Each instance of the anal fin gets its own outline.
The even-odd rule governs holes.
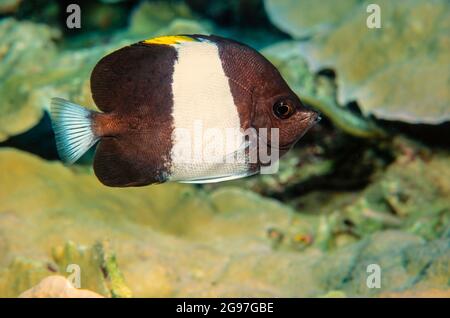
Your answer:
[[[129,134],[115,137],[110,137],[102,138],[97,148],[94,163],[94,171],[99,180],[107,186],[116,187],[142,186],[166,181],[166,176],[164,166],[164,162],[162,162],[154,147],[142,147],[142,141],[145,137],[138,135]]]
[[[178,181],[179,183],[196,184],[201,184],[214,183],[228,181],[234,180],[242,178],[253,175],[257,173],[257,171],[249,171],[243,173],[232,175],[216,177],[206,178],[195,179],[183,181]]]

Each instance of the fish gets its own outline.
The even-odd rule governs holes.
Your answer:
[[[121,48],[101,58],[91,72],[90,83],[92,98],[99,111],[94,111],[59,97],[52,98],[50,112],[58,153],[62,161],[68,164],[76,162],[87,150],[96,145],[93,169],[100,182],[107,186],[116,187],[142,186],[170,181],[186,183],[212,183],[237,179],[264,172],[277,165],[279,159],[321,118],[318,112],[304,105],[296,94],[292,91],[275,66],[256,50],[240,42],[219,36],[193,34],[162,36],[141,41]]]

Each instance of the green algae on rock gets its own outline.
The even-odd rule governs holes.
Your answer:
[[[450,227],[450,219],[449,215],[450,209],[450,168],[448,153],[438,153],[428,158],[398,158],[379,179],[374,182],[365,189],[362,196],[342,212],[343,219],[352,224],[352,230],[358,234],[371,233],[378,230],[393,228],[401,228],[408,232],[419,235],[424,238],[431,240],[445,236]]]
[[[448,284],[448,249],[449,239],[442,230],[439,238],[425,238],[413,231],[382,232],[372,235],[363,234],[362,240],[348,241],[342,248],[334,242],[340,219],[339,215],[325,217],[315,214],[298,213],[278,202],[238,188],[223,187],[209,193],[189,185],[167,184],[146,188],[114,189],[103,187],[90,172],[66,167],[57,162],[46,162],[32,155],[6,148],[0,150],[0,168],[9,172],[2,177],[0,221],[0,295],[16,296],[35,285],[45,277],[60,272],[70,263],[79,263],[88,278],[82,282],[82,287],[105,296],[128,295],[127,286],[134,296],[197,296],[246,296],[321,296],[332,290],[341,290],[347,295],[376,295],[380,292],[364,288],[367,262],[373,260],[382,263],[387,278],[399,275],[397,279],[387,282],[383,292],[421,288],[446,288]],[[100,257],[110,264],[101,263],[103,268],[116,273],[108,283],[99,265],[96,248],[86,248],[106,239],[118,258]],[[31,277],[28,270],[16,270],[17,266],[10,266],[18,259],[28,259],[27,264],[33,263],[37,274]],[[435,168],[448,171],[443,157],[436,159]],[[442,179],[438,184],[437,196],[446,193],[446,182]],[[391,259],[397,253],[408,256],[408,264],[400,263],[399,258]],[[412,163],[412,173],[419,173],[421,163]],[[432,264],[426,274],[422,274],[425,264]],[[429,178],[435,180],[437,171],[430,171]],[[313,241],[305,248],[302,244]],[[358,220],[353,220],[358,228]]]
[[[180,34],[184,33],[188,34],[193,33],[204,33],[205,31],[201,23],[194,19],[194,16],[189,7],[183,3],[151,2],[142,2],[135,8],[130,20],[130,25],[128,29],[129,33],[147,37],[151,34],[167,35],[172,34]],[[175,28],[168,25],[178,23],[187,26],[186,28],[179,28],[183,30],[182,32],[163,32],[166,28],[170,30]]]
[[[27,79],[41,73],[45,70],[46,65],[54,59],[56,55],[56,47],[52,41],[52,39],[60,35],[56,30],[44,25],[27,22],[19,22],[10,18],[0,20],[0,38],[2,39],[0,43],[0,95],[2,99],[0,106],[0,141],[6,140],[9,136],[24,132],[38,122],[42,115],[42,101],[37,96],[34,103],[30,102],[30,96],[35,88]],[[38,104],[35,108],[33,104]]]
[[[97,242],[91,247],[79,246],[72,242],[67,242],[64,246],[53,247],[52,254],[53,259],[58,266],[62,274],[72,264],[76,264],[84,272],[80,273],[80,284],[83,288],[94,289],[101,292],[102,295],[115,298],[126,298],[131,297],[131,293],[124,281],[123,276],[118,267],[116,258],[114,253],[110,250],[108,242]]]
[[[350,13],[355,6],[361,2],[361,0],[346,0],[342,1],[328,0],[322,0],[318,6],[317,1],[311,0],[264,0],[265,8],[272,22],[282,30],[296,38],[302,38],[329,31],[341,22],[342,18]]]
[[[14,258],[21,256],[50,263],[49,251],[69,240],[88,246],[108,237],[118,257],[119,266],[134,296],[219,295],[282,295],[297,294],[294,287],[284,277],[279,286],[274,286],[273,276],[282,277],[297,256],[273,269],[273,265],[278,263],[279,253],[290,255],[292,251],[282,250],[274,254],[266,232],[269,227],[275,227],[285,230],[295,225],[293,211],[271,200],[265,200],[254,194],[230,189],[215,192],[210,196],[190,186],[177,184],[167,184],[148,188],[130,189],[112,189],[104,187],[91,174],[70,169],[57,162],[48,163],[31,155],[4,148],[0,152],[0,166],[9,172],[2,180],[7,192],[1,191],[0,233],[1,243],[0,268],[7,267]],[[251,274],[252,267],[267,256],[271,260],[267,263],[263,262],[258,265],[261,271],[274,274],[260,276]],[[241,281],[233,275],[228,276],[228,270],[236,271],[238,267],[244,271],[239,276],[246,279]],[[101,294],[105,294],[96,282],[84,287]],[[22,292],[40,282],[41,276],[17,292]],[[2,296],[10,291],[1,289]],[[54,257],[60,265],[59,257]]]
[[[450,30],[450,2],[443,0],[428,2],[413,0],[393,2],[385,0],[377,2],[382,11],[382,28],[374,29],[366,27],[367,12],[366,8],[370,1],[334,1],[335,10],[323,10],[322,3],[313,1],[276,1],[266,0],[267,12],[275,24],[295,37],[303,36],[303,30],[312,38],[303,42],[301,49],[314,71],[325,68],[334,68],[337,73],[338,101],[342,104],[356,100],[365,115],[372,114],[381,119],[396,120],[412,123],[438,124],[450,120],[450,92],[448,88],[450,77],[449,59],[450,45],[448,38]],[[324,15],[331,16],[330,25],[325,25],[321,19]],[[309,11],[303,10],[305,6],[311,7]]]
[[[417,236],[399,231],[390,230],[377,232],[354,244],[348,246],[326,255],[315,264],[313,271],[314,276],[325,290],[340,290],[350,297],[361,296],[375,296],[392,291],[420,291],[424,292],[430,289],[440,289],[444,290],[450,288],[448,280],[450,272],[450,255],[447,251],[450,247],[450,237],[427,242]],[[381,269],[381,288],[367,288],[367,266],[371,264],[378,264]]]
[[[30,288],[46,277],[55,273],[49,268],[47,261],[39,261],[28,258],[18,256],[13,258],[6,266],[4,262],[0,266],[0,297],[16,297],[21,293]],[[10,244],[6,245],[5,237],[0,237],[0,246],[8,249],[13,248]],[[5,220],[7,212],[0,212],[2,221]],[[3,248],[1,258],[3,258],[6,254]]]

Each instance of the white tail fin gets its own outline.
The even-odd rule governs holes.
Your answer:
[[[64,162],[73,163],[81,157],[87,150],[93,146],[98,139],[94,134],[92,130],[92,112],[84,107],[60,98],[52,98],[51,105],[51,111],[52,125],[55,133],[57,149],[60,157]]]

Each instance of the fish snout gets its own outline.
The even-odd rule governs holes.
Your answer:
[[[311,126],[317,123],[321,120],[321,113],[312,109],[313,108],[307,107],[303,107],[305,108],[300,111],[301,115],[301,121],[309,122],[311,125]]]
[[[312,111],[311,118],[311,122],[314,124],[318,123],[322,118],[321,115],[321,113],[316,111]]]

